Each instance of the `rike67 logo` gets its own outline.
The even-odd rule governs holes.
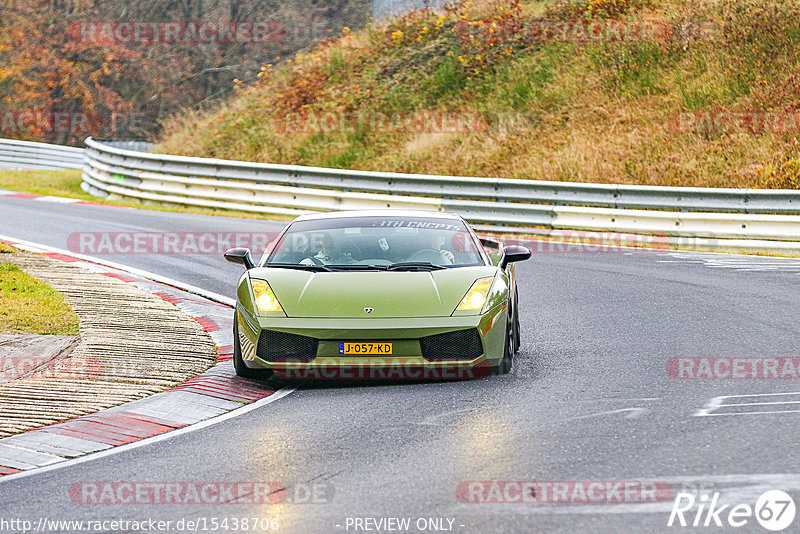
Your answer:
[[[796,507],[793,498],[785,492],[780,490],[771,490],[762,494],[757,500],[754,507],[744,503],[734,505],[726,504],[719,504],[720,492],[715,492],[710,498],[708,494],[702,494],[698,497],[690,493],[677,493],[667,525],[671,526],[692,527],[731,527],[736,528],[749,525],[754,517],[761,527],[770,531],[781,531],[787,529],[794,522]]]

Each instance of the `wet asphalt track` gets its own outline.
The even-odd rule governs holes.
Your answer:
[[[790,261],[663,252],[578,252],[540,253],[518,267],[523,341],[512,375],[455,383],[307,386],[281,400],[215,426],[81,464],[0,483],[0,517],[26,519],[161,519],[278,517],[281,532],[354,532],[353,518],[411,517],[411,533],[418,518],[452,518],[452,532],[660,532],[698,530],[666,527],[671,505],[475,504],[460,502],[455,491],[461,482],[479,480],[564,481],[667,481],[677,488],[701,487],[751,504],[764,489],[784,489],[800,503],[800,413],[751,413],[764,407],[743,407],[740,415],[695,417],[714,396],[800,392],[797,380],[678,380],[667,376],[666,363],[672,357],[728,357],[800,356],[800,266]],[[0,197],[0,233],[65,249],[71,232],[165,231],[276,232],[284,223],[44,202]],[[265,481],[277,481],[297,491],[316,484],[320,503],[286,502],[270,505],[88,505],[71,502],[68,491],[76,481]],[[97,255],[231,296],[240,269],[216,255]],[[753,518],[744,528],[705,531],[761,532]],[[751,403],[800,397],[746,397]]]

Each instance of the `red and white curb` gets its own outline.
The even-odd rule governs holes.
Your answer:
[[[1,241],[21,249],[44,254],[53,259],[73,263],[99,274],[112,277],[137,286],[174,304],[197,321],[209,333],[217,348],[218,360],[216,365],[204,373],[162,393],[92,414],[0,439],[0,481],[58,467],[64,462],[73,463],[77,460],[89,460],[99,455],[83,456],[94,453],[108,454],[150,441],[157,437],[167,438],[177,434],[198,429],[246,412],[269,401],[278,399],[292,392],[293,388],[277,389],[275,385],[245,380],[236,376],[233,368],[232,299],[135,269],[49,247],[0,235]]]
[[[0,197],[17,198],[32,199],[38,201],[65,204],[78,204],[94,206],[110,207],[128,209],[133,209],[126,206],[122,206],[72,198],[45,195],[41,195],[30,193],[5,190],[0,189]]]

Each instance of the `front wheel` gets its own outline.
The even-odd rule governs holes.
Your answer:
[[[513,364],[513,355],[515,352],[515,348],[513,327],[513,323],[507,316],[506,330],[504,346],[504,354],[500,364],[491,368],[492,374],[497,375],[506,374],[511,371]]]
[[[518,292],[515,287],[514,304],[513,308],[514,312],[514,353],[516,353],[520,350],[521,342],[521,335],[519,319],[519,307]]]
[[[246,366],[242,357],[240,340],[238,330],[238,313],[234,311],[233,332],[234,341],[233,344],[233,357],[234,367],[236,375],[243,378],[258,379],[267,379],[271,377],[273,373],[271,369],[251,369]]]

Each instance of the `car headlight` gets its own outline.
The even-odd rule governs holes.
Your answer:
[[[255,298],[256,307],[261,311],[266,312],[274,312],[283,311],[283,310],[276,296],[266,280],[251,279],[251,284]]]
[[[475,310],[479,311],[483,308],[493,281],[493,276],[476,280],[462,299],[456,310]]]

